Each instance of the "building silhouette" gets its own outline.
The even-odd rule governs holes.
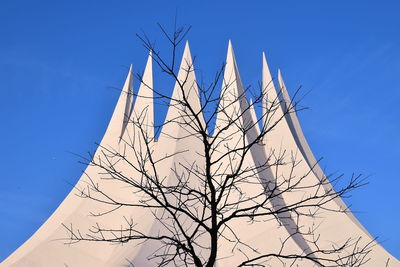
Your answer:
[[[66,227],[72,226],[76,229],[90,229],[99,222],[107,227],[118,227],[125,217],[131,217],[137,221],[141,232],[148,233],[160,231],[159,226],[149,211],[138,207],[124,207],[99,217],[88,215],[104,210],[103,203],[79,196],[78,190],[73,189],[56,210],[37,231],[37,232],[3,262],[1,266],[128,266],[132,263],[136,266],[149,266],[148,256],[154,251],[153,242],[129,242],[121,244],[112,244],[105,242],[69,242]],[[307,172],[307,181],[311,183],[325,179],[325,175],[306,140],[295,112],[284,113],[285,108],[292,103],[279,70],[276,88],[267,64],[265,54],[263,54],[262,69],[262,87],[267,93],[269,99],[282,99],[274,115],[284,117],[271,132],[267,134],[261,145],[257,145],[245,160],[247,165],[254,166],[266,160],[269,155],[283,151],[295,156],[298,163],[294,171],[300,176]],[[154,103],[152,57],[150,53],[137,96],[132,95],[133,72],[131,67],[105,134],[94,156],[100,158],[102,153],[107,150],[121,151],[126,149],[126,141],[136,147],[143,147],[143,139],[137,137],[138,133],[131,121],[140,117],[143,121],[145,136],[154,137]],[[372,244],[365,266],[400,266],[399,262],[377,243],[351,212],[324,212],[319,216],[304,219],[302,224],[316,226],[316,232],[323,247],[330,247],[351,237],[360,238],[360,244]],[[250,224],[242,219],[233,223],[232,227],[239,236],[243,236],[246,243],[262,252],[278,252],[281,247],[282,237],[289,237],[285,245],[285,252],[300,255],[311,248],[309,237],[293,232],[299,222],[284,214],[275,220],[258,221]],[[158,141],[153,140],[151,146],[154,150],[155,159],[173,151],[184,151],[164,161],[158,168],[170,176],[174,175],[171,166],[181,161],[196,162],[199,145],[194,132],[186,127],[177,127],[176,123],[167,123],[163,125]],[[77,183],[77,188],[85,188],[89,177],[92,182],[98,184],[109,194],[130,202],[139,202],[142,196],[140,192],[132,193],[129,188],[118,183],[102,179],[104,175],[98,167],[89,164],[85,172]],[[224,84],[231,84],[226,89],[233,99],[245,94],[231,44],[229,42],[224,77]],[[199,111],[201,105],[196,86],[196,79],[194,71],[186,72],[187,67],[193,65],[188,43],[186,45],[177,79],[186,79],[189,102]],[[251,251],[241,254],[228,242],[223,241],[218,251],[217,266],[234,266],[247,258]],[[228,108],[233,111],[249,108],[248,117],[243,120],[253,121],[253,128],[247,132],[249,140],[261,131],[256,112],[245,98],[243,103],[239,102]],[[291,170],[282,166],[278,173],[263,169],[256,175],[278,180]],[[169,106],[165,122],[171,122],[180,115],[176,103]],[[272,203],[272,206],[295,202],[299,194],[282,194],[282,203]],[[347,209],[346,203],[338,196],[329,204],[332,209]],[[226,113],[219,113],[216,118],[215,127],[219,129],[224,127],[224,123],[228,118]],[[242,190],[256,191],[261,189],[260,185],[245,185]],[[182,97],[176,85],[171,98],[178,99]],[[268,111],[269,103],[263,99],[263,115]],[[315,266],[311,262],[299,261],[298,266]],[[333,190],[331,184],[327,183],[322,185],[325,191]],[[129,172],[129,167],[122,164],[118,168],[123,172]],[[265,266],[279,266],[277,262],[267,262]],[[221,104],[229,106],[230,102],[229,97]],[[301,194],[308,194],[310,189],[306,187]],[[262,118],[260,125],[264,125],[268,122]],[[226,132],[227,137],[235,132]],[[226,162],[227,166],[233,162]]]

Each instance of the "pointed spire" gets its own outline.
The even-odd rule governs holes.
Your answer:
[[[133,69],[131,65],[118,99],[116,104],[111,118],[106,131],[103,138],[103,145],[108,145],[112,146],[117,145],[120,141],[124,133],[127,126],[129,115],[132,109],[132,101],[133,97],[132,93],[133,81]]]
[[[154,137],[154,118],[153,87],[153,81],[152,58],[152,53],[150,50],[149,54],[144,72],[141,81],[137,96],[135,102],[134,106],[130,115],[130,121],[139,121],[144,127],[146,131],[148,138],[151,139]]]
[[[130,66],[128,73],[123,89],[124,92],[129,95],[132,95],[133,91],[133,67],[131,63]]]
[[[186,120],[194,120],[190,113],[186,113],[185,107],[180,104],[178,100],[182,100],[184,96],[194,111],[201,111],[200,95],[199,94],[195,74],[188,40],[185,45],[185,46],[179,71],[177,76],[177,80],[175,84],[167,114],[160,138],[163,136],[172,136],[177,137],[180,133],[176,130],[184,128],[185,123],[187,123],[192,123]],[[186,122],[178,126],[172,125],[184,119]],[[202,121],[203,125],[206,125],[202,116],[200,113],[200,118]],[[188,135],[189,129],[185,129],[186,132],[181,135]]]
[[[194,68],[190,50],[189,43],[187,40],[186,42],[181,62],[180,68],[178,74],[178,79],[181,83],[185,81],[185,85],[183,89],[185,90],[185,95],[187,95],[192,91],[191,88],[195,82]],[[176,83],[174,89],[172,96],[173,99],[180,99],[182,96],[182,87],[181,89],[178,83]],[[188,83],[192,83],[189,86]],[[189,73],[187,72],[190,71]]]
[[[233,49],[232,43],[229,39],[227,52],[226,63],[224,72],[223,83],[221,93],[221,104],[220,108],[224,109],[229,106],[231,102],[237,101],[240,96],[241,98],[240,103],[244,101],[241,100],[245,100],[246,104],[248,104],[246,97],[241,97],[244,95],[244,91],[240,76],[235,57]],[[239,100],[238,103],[239,105]]]
[[[143,86],[149,89],[152,89],[153,87],[153,79],[152,60],[152,51],[150,51],[149,54],[144,72],[143,74],[141,86],[140,85],[139,92],[144,84],[145,85],[147,86]]]
[[[133,89],[133,68],[131,63],[127,77],[125,82],[120,96],[116,107],[114,113],[115,115],[118,112],[122,114],[123,118],[122,119],[121,132],[120,130],[119,140],[121,140],[127,126],[129,120],[129,116],[131,112],[132,108],[132,103],[133,99],[132,95]],[[121,110],[119,109],[123,109],[123,111]]]
[[[279,86],[281,93],[281,95],[283,99],[284,108],[286,109],[290,106],[291,100],[288,92],[284,82],[283,79],[282,74],[280,69],[278,69],[278,80]]]
[[[190,41],[186,40],[183,54],[183,58],[185,58],[189,57],[191,60],[191,54],[190,49],[189,42]]]
[[[239,71],[236,62],[232,45],[232,44],[229,40],[228,46],[227,57],[221,93],[219,107],[219,112],[216,119],[215,129],[224,129],[230,121],[235,118],[238,118],[238,122],[244,125],[256,125],[248,130],[246,134],[249,142],[252,142],[259,135],[260,131],[259,127],[256,123],[257,119],[254,109],[252,111],[252,107],[249,108],[249,103],[246,97],[245,92],[240,77]],[[231,124],[222,136],[231,136],[238,131],[237,124]],[[226,141],[233,147],[237,146],[239,140],[227,138]],[[214,131],[215,135],[218,131]]]
[[[133,89],[133,68],[131,63],[123,88],[122,87],[122,91],[119,100],[121,100],[121,98],[126,98],[127,95],[132,95]],[[130,112],[130,107],[129,110]]]
[[[194,68],[190,50],[189,41],[187,40],[185,44],[185,46],[181,62],[180,69],[178,75],[178,79],[179,77],[182,82],[186,78],[187,74],[185,71],[188,71],[189,67],[192,73],[194,70]]]
[[[228,48],[227,53],[225,70],[224,75],[224,80],[229,84],[234,82],[241,87],[242,87],[242,83],[240,77],[239,71],[237,65],[235,56],[231,40],[229,40],[228,43]],[[243,92],[243,88],[238,88],[236,89],[238,90],[242,90]]]
[[[268,64],[266,58],[265,52],[263,52],[262,55],[262,91],[263,95],[262,106],[262,110],[264,117],[267,112],[268,108],[270,108],[268,105],[268,100],[270,103],[274,101],[276,104],[277,98],[277,94],[273,81]],[[267,123],[265,119],[267,119],[266,117],[263,121],[263,125],[265,128],[266,123]]]
[[[269,67],[267,61],[265,52],[263,52],[262,55],[262,62],[263,60],[262,69],[262,80],[263,90],[265,90],[269,89],[269,85],[271,84],[271,88],[273,86],[272,79],[272,78]]]
[[[232,43],[230,39],[228,41],[227,59],[227,62],[229,57],[230,59],[230,55],[232,58],[232,55],[234,60],[234,55]]]

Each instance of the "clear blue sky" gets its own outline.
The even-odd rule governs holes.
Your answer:
[[[354,192],[352,198],[345,201],[357,212],[356,216],[373,236],[378,236],[384,247],[400,259],[399,195],[400,113],[398,105],[400,98],[400,1],[394,1],[131,1],[126,0],[104,1],[42,1],[0,0],[0,137],[1,142],[0,165],[0,261],[30,237],[56,208],[79,178],[84,168],[70,152],[83,154],[94,149],[94,143],[100,141],[105,130],[119,93],[108,86],[122,87],[129,64],[133,64],[135,71],[142,71],[146,60],[146,53],[134,34],[143,29],[158,43],[161,38],[155,22],[170,26],[177,9],[179,21],[193,26],[189,38],[193,55],[197,56],[197,67],[207,81],[225,59],[228,39],[232,40],[244,85],[256,85],[261,79],[261,52],[265,50],[275,78],[278,68],[282,69],[285,80],[291,93],[301,84],[305,91],[312,90],[302,104],[311,108],[299,114],[307,138],[317,157],[324,157],[322,164],[328,171],[350,175],[354,172],[369,175],[370,184]],[[157,120],[163,120],[162,112],[157,112]],[[163,87],[156,76],[155,86]]]

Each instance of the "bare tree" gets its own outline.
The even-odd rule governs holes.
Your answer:
[[[216,262],[227,260],[235,253],[240,260],[234,264],[241,266],[299,265],[306,263],[319,266],[358,266],[368,261],[368,256],[374,240],[366,243],[354,236],[335,244],[320,246],[318,226],[311,223],[323,213],[347,213],[347,208],[331,204],[365,183],[361,176],[354,176],[340,188],[333,189],[330,185],[340,181],[342,176],[309,179],[313,172],[313,166],[304,171],[305,162],[299,160],[295,151],[273,148],[267,150],[269,136],[276,133],[286,116],[301,109],[296,101],[285,102],[280,89],[275,94],[269,89],[273,81],[263,84],[258,92],[253,92],[251,87],[243,87],[233,58],[219,69],[212,83],[207,86],[197,82],[194,76],[194,64],[187,49],[180,68],[176,66],[176,51],[187,35],[190,28],[177,28],[170,34],[159,24],[161,30],[171,46],[172,60],[168,61],[144,33],[137,35],[158,67],[175,82],[175,90],[172,96],[154,88],[140,75],[136,75],[141,83],[154,93],[153,99],[169,107],[166,121],[161,126],[147,125],[147,108],[128,116],[127,127],[129,134],[119,140],[119,148],[105,146],[95,155],[86,159],[86,163],[97,167],[103,179],[123,185],[133,194],[140,195],[139,201],[132,201],[109,192],[88,175],[86,186],[77,188],[79,196],[104,204],[105,211],[99,212],[93,211],[91,215],[98,217],[98,222],[89,229],[77,229],[71,225],[64,225],[69,234],[67,243],[84,242],[97,242],[150,244],[153,249],[147,256],[149,261],[158,266],[174,265],[179,266],[215,266]],[[128,210],[145,210],[154,220],[153,228],[145,230],[140,224],[141,218],[127,215],[118,228],[109,227],[101,225],[101,217],[124,208]],[[266,235],[265,246],[254,247],[260,242],[252,242],[247,236],[255,229],[261,229],[266,225],[275,226],[278,238]],[[257,119],[252,113],[255,106],[260,105],[267,98],[267,104],[261,117]],[[149,126],[161,132],[158,140],[148,133]],[[171,151],[160,151],[160,142],[170,143]],[[300,250],[288,250],[294,243]],[[246,101],[249,94],[253,95],[253,102]],[[219,95],[217,89],[222,82],[222,89]],[[136,94],[137,99],[147,97]]]

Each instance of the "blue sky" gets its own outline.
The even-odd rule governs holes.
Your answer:
[[[130,63],[136,71],[142,72],[146,59],[146,52],[134,35],[142,29],[165,50],[156,22],[171,26],[177,10],[179,22],[194,26],[188,37],[193,55],[197,56],[197,75],[208,81],[225,59],[228,40],[232,40],[244,84],[256,86],[261,79],[261,52],[265,50],[274,78],[279,67],[291,93],[301,85],[305,92],[311,90],[302,104],[310,108],[299,114],[303,129],[316,156],[325,158],[320,164],[330,172],[343,173],[349,176],[354,172],[369,175],[369,185],[354,192],[351,199],[346,199],[357,217],[373,236],[378,236],[384,248],[400,259],[399,195],[400,113],[398,106],[400,95],[400,15],[400,1],[157,1],[46,1],[1,0],[0,5],[0,137],[2,149],[0,156],[0,237],[0,261],[28,239],[56,208],[79,178],[84,168],[72,153],[84,154],[95,149],[94,143],[100,141],[117,100],[118,91],[110,87],[122,87]],[[163,85],[161,77],[155,76],[155,85],[172,91],[168,86]],[[162,121],[164,112],[157,112],[156,120]]]

